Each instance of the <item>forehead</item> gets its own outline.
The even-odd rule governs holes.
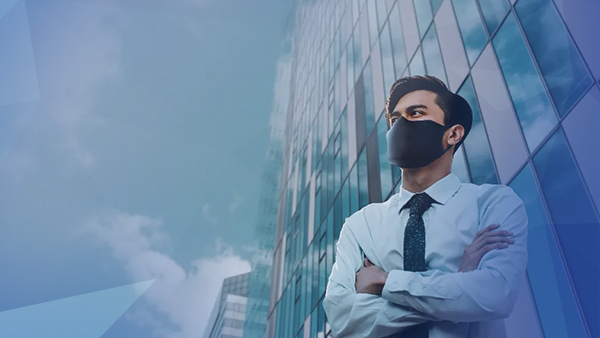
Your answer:
[[[395,111],[402,111],[411,106],[416,105],[423,105],[429,108],[433,108],[435,105],[435,101],[438,95],[433,92],[428,91],[424,90],[418,90],[409,93],[403,96],[398,102],[394,110]]]

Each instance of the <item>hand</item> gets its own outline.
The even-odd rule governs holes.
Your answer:
[[[364,265],[356,274],[356,289],[357,293],[365,293],[377,295],[381,295],[384,286],[387,279],[388,273],[384,271],[380,268],[376,266],[372,263],[366,258],[364,260]]]
[[[491,231],[501,226],[498,224],[492,224],[478,232],[475,238],[471,244],[465,248],[459,270],[461,272],[466,272],[476,270],[483,256],[488,252],[494,249],[500,249],[508,247],[508,245],[514,243],[514,239],[508,237],[514,234],[511,232],[499,230],[500,231]]]

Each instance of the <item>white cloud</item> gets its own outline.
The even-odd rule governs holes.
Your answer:
[[[152,328],[156,336],[168,338],[194,338],[202,336],[224,278],[250,271],[250,263],[235,254],[233,249],[219,240],[216,244],[217,249],[213,257],[197,259],[191,263],[191,269],[187,271],[171,258],[156,249],[169,240],[161,230],[161,221],[144,216],[128,214],[113,210],[89,219],[86,226],[101,242],[110,248],[115,258],[123,262],[127,273],[133,281],[156,279],[153,285],[142,297],[153,310],[164,315],[169,320],[171,325],[162,322],[148,310],[140,310],[126,314],[127,318]],[[176,331],[167,327],[177,327]]]
[[[230,212],[234,212],[237,208],[245,202],[244,198],[237,192],[236,191],[233,195],[232,201],[228,208]]]
[[[201,209],[202,217],[209,225],[213,226],[213,227],[218,225],[218,218],[213,214],[212,207],[210,204],[204,204]]]

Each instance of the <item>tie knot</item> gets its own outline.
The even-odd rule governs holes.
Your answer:
[[[420,193],[412,196],[408,203],[410,210],[410,214],[416,214],[421,217],[425,211],[436,201],[425,193]]]

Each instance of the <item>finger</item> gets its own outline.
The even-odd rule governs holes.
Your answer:
[[[486,244],[497,243],[503,243],[514,244],[514,239],[505,237],[503,236],[495,236],[487,238]]]
[[[493,231],[486,234],[488,236],[506,236],[504,237],[512,236],[513,234],[513,232],[504,230],[496,230],[498,231]]]
[[[487,232],[483,234],[473,242],[472,246],[473,246],[472,250],[480,250],[485,244],[489,243],[489,239],[492,238],[497,237],[501,237],[505,238],[513,235],[513,233],[509,231],[501,230],[497,230],[499,231],[493,231]]]
[[[373,266],[373,264],[369,259],[365,257],[364,260],[364,266],[366,267]]]
[[[508,247],[509,244],[507,243],[492,243],[484,246],[481,250],[481,257],[490,251],[495,249],[499,249]]]
[[[498,224],[491,224],[486,227],[478,232],[477,233],[475,237],[476,238],[477,238],[489,231],[496,229],[501,225]]]

